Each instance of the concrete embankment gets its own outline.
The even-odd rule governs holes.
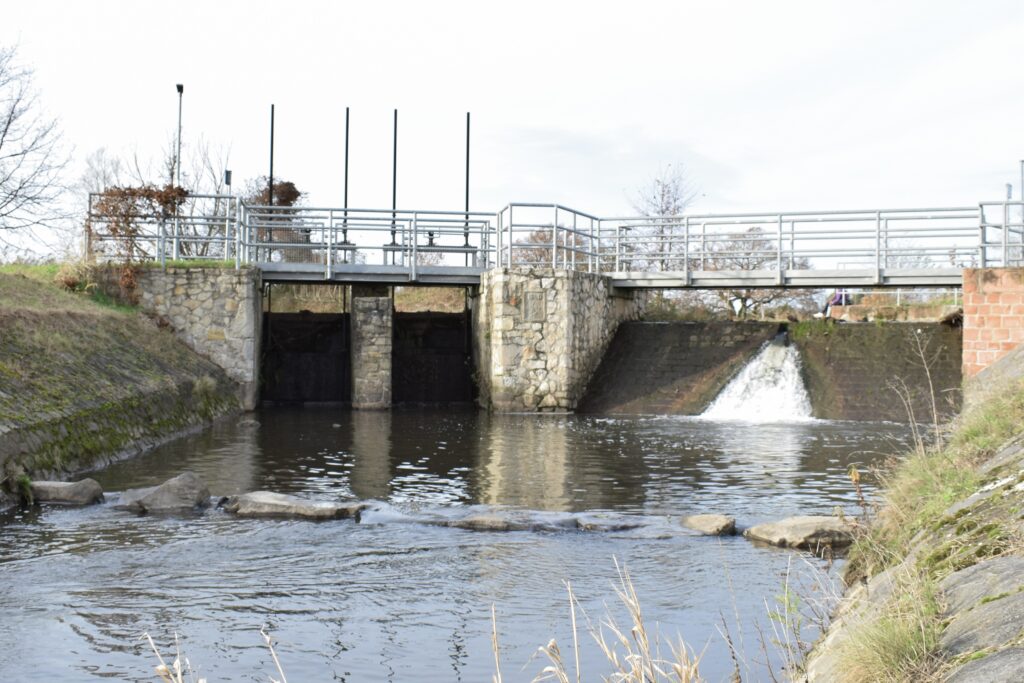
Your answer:
[[[1024,659],[1024,444],[1024,350],[1023,346],[975,377],[967,386],[967,406],[940,447],[919,447],[907,456],[887,475],[884,504],[874,517],[866,533],[853,544],[845,574],[849,589],[838,609],[831,627],[806,662],[806,680],[817,682],[918,681],[955,681],[959,683],[988,683],[1019,681]]]
[[[19,276],[0,274],[0,497],[0,504],[11,501],[25,473],[36,478],[54,477],[98,465],[125,452],[133,452],[238,409],[237,387],[217,365],[191,351],[170,332],[131,309],[103,306],[86,297],[62,291],[56,286]]]
[[[783,326],[800,352],[803,379],[810,397],[814,417],[825,419],[909,421],[907,409],[899,393],[903,392],[918,421],[932,418],[930,383],[933,388],[940,420],[953,416],[961,404],[961,330],[939,323],[837,324],[817,321]],[[778,323],[736,322],[676,323],[622,322],[590,383],[582,405],[582,411],[627,414],[699,414],[705,410],[731,378],[781,329]]]
[[[909,422],[905,398],[917,421],[932,421],[932,396],[941,421],[947,421],[958,413],[962,400],[961,389],[962,344],[961,329],[945,324],[918,322],[860,323],[838,324],[820,321],[789,325],[790,338],[800,352],[803,378],[811,401],[814,416],[821,419],[870,421],[875,420]]]

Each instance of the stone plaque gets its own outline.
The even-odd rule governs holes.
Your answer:
[[[546,319],[546,298],[544,292],[528,292],[525,294],[524,307],[524,320],[528,322],[544,322]]]

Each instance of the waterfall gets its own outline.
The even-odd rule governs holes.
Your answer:
[[[720,393],[703,414],[704,418],[761,422],[805,421],[812,419],[810,401],[801,377],[799,356],[795,347],[786,343],[785,333],[780,333],[775,339],[765,344],[759,352]]]

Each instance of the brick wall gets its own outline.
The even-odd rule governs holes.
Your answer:
[[[1007,268],[1003,269],[966,269],[963,276],[964,312],[963,335],[963,373],[966,378],[972,377],[1024,343],[1024,268]]]

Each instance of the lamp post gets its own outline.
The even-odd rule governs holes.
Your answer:
[[[176,84],[176,88],[179,98],[177,136],[176,147],[175,176],[175,185],[181,187],[181,147],[182,115],[183,84]]]
[[[175,173],[174,182],[176,189],[181,187],[181,146],[182,114],[183,84],[179,83],[176,86],[176,90],[179,96],[178,117],[177,135],[175,161]],[[179,252],[179,245],[180,223],[178,202],[175,202],[175,216],[173,246],[173,259],[178,260],[180,255]]]

